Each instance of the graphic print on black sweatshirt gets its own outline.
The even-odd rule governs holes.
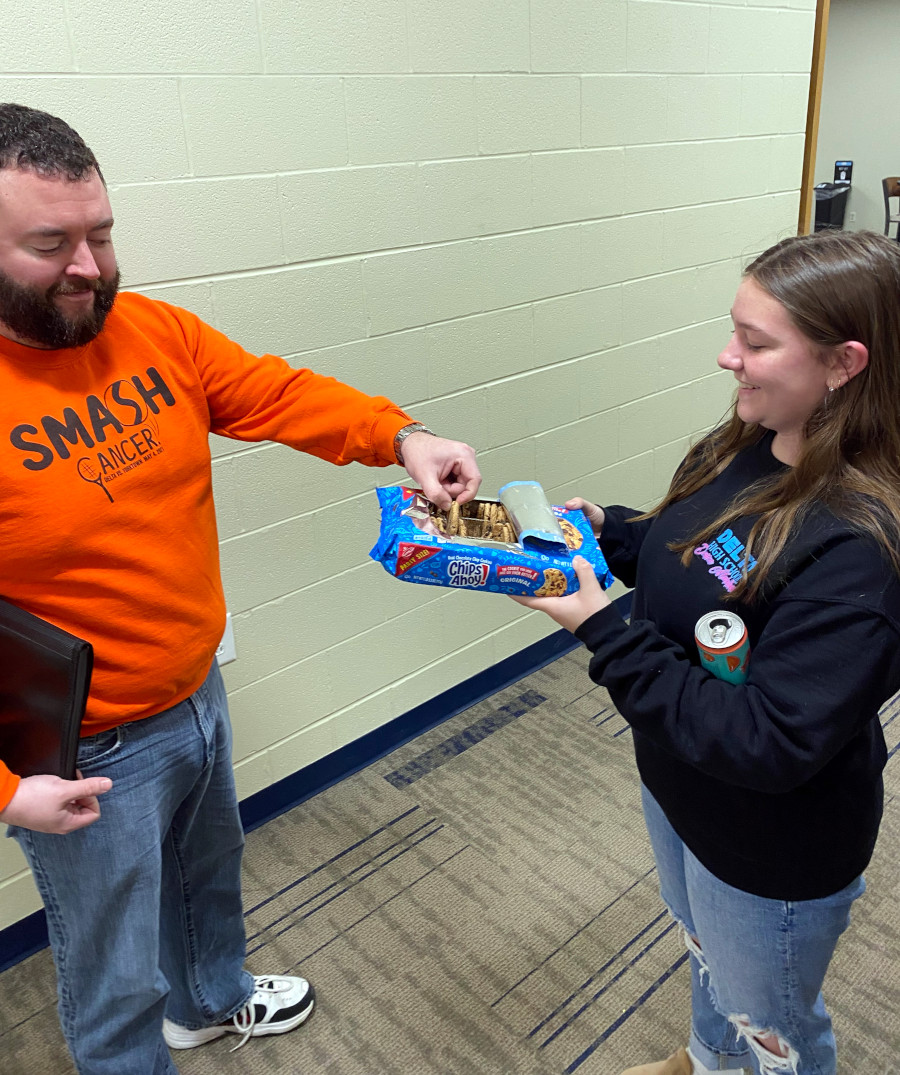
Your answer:
[[[111,504],[114,498],[106,486],[137,468],[145,465],[164,451],[160,436],[158,418],[162,406],[173,407],[177,401],[158,369],[150,365],[143,374],[113,381],[100,395],[90,394],[85,397],[83,408],[65,407],[60,416],[46,414],[35,421],[17,424],[8,435],[13,448],[23,453],[22,466],[30,471],[41,471],[57,462],[73,460],[75,473],[82,480],[97,485]],[[77,454],[80,450],[90,454]]]
[[[730,528],[726,528],[714,540],[700,544],[693,550],[693,554],[701,559],[710,566],[708,573],[718,579],[726,591],[732,592],[741,581],[745,563],[747,572],[751,571],[757,564],[756,558],[751,555],[747,557],[745,546]]]

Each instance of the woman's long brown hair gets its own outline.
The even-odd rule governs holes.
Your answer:
[[[756,258],[743,272],[783,306],[798,329],[825,353],[848,341],[864,343],[870,355],[867,367],[821,402],[808,419],[801,454],[795,465],[740,492],[717,518],[688,540],[673,545],[686,567],[697,544],[716,534],[737,516],[758,516],[747,541],[746,563],[752,554],[758,562],[729,596],[756,598],[790,536],[815,505],[823,505],[860,532],[876,539],[900,575],[900,244],[872,232],[825,232],[785,239]],[[758,441],[765,431],[757,424],[744,424],[733,405],[729,419],[691,449],[660,505],[638,518],[648,518],[696,491],[722,472],[742,449]]]

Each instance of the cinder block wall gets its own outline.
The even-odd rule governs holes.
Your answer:
[[[715,367],[742,261],[796,227],[815,0],[696,2],[669,0],[319,0],[117,1],[32,0],[7,13],[0,48],[0,98],[44,107],[68,119],[96,149],[110,185],[125,285],[190,308],[256,352],[268,350],[394,399],[437,430],[477,446],[488,493],[509,479],[539,479],[555,502],[573,494],[639,506],[657,499],[690,438],[711,425],[728,405],[731,381]],[[237,775],[242,796],[254,793],[541,638],[553,625],[504,599],[416,587],[392,579],[366,557],[378,531],[373,485],[400,480],[400,469],[335,468],[277,445],[213,444],[224,576],[239,658],[225,669],[234,719]],[[5,840],[0,843],[0,928],[40,906],[16,847]]]

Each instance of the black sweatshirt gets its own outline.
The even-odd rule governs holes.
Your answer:
[[[634,589],[631,624],[626,625],[613,606],[595,613],[575,633],[591,652],[590,677],[607,688],[615,704],[632,728],[639,774],[682,840],[706,868],[726,883],[759,896],[787,900],[823,898],[848,885],[869,863],[881,819],[886,748],[877,710],[900,686],[900,582],[877,543],[823,509],[814,510],[793,536],[756,602],[728,600],[754,517],[737,517],[701,544],[686,569],[667,543],[685,539],[710,524],[742,489],[785,466],[771,455],[772,433],[766,433],[708,485],[646,522],[626,523],[636,512],[620,506],[607,507],[600,545],[614,574]],[[701,615],[719,608],[736,612],[747,626],[751,648],[747,683],[727,684],[700,667],[693,629]]]

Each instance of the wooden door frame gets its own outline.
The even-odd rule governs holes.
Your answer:
[[[830,0],[817,0],[806,127],[806,135],[801,183],[798,234],[807,234],[811,231],[812,214],[814,203],[814,174],[819,126],[819,116],[821,101]]]

